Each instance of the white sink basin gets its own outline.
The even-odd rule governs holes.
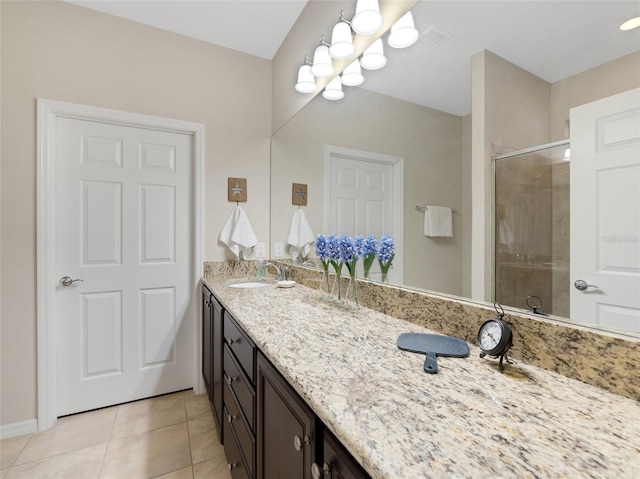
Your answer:
[[[246,289],[253,288],[259,288],[271,286],[271,283],[266,282],[244,281],[245,282],[240,282],[232,283],[228,284],[229,287],[236,288],[242,288]]]

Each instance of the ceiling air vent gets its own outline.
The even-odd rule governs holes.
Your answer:
[[[435,27],[436,26],[430,26],[425,30],[421,33],[419,41],[421,44],[431,49],[437,49],[444,43],[452,37],[452,35]]]

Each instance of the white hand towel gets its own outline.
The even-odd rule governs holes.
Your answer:
[[[504,245],[510,248],[513,243],[513,237],[512,233],[508,224],[505,220],[500,220],[499,227],[499,234],[498,232],[499,239],[499,243]]]
[[[426,207],[424,219],[424,235],[430,237],[453,237],[452,224],[452,211],[450,207],[432,206],[430,205]]]
[[[301,254],[304,258],[308,255],[315,240],[315,237],[311,228],[307,220],[303,210],[299,208],[294,213],[290,227],[287,242],[289,252],[292,258],[297,258],[298,254]]]
[[[238,205],[229,217],[224,225],[219,237],[219,241],[226,245],[231,252],[239,259],[241,254],[245,257],[249,254],[251,250],[257,243],[257,239],[250,224],[247,216],[243,209]]]

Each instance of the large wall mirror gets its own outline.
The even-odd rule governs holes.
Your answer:
[[[508,152],[569,139],[569,109],[573,107],[640,86],[640,31],[620,32],[617,27],[626,19],[640,14],[638,2],[585,1],[531,2],[421,2],[411,9],[421,38],[408,49],[394,50],[384,44],[388,62],[382,70],[362,71],[366,81],[359,87],[344,87],[345,98],[334,102],[317,95],[272,137],[271,180],[271,243],[285,243],[293,215],[300,206],[292,205],[292,183],[307,184],[308,203],[302,207],[314,233],[354,233],[352,231],[327,231],[327,165],[332,152],[338,151],[350,159],[371,161],[383,156],[402,159],[401,219],[402,229],[398,246],[402,259],[398,282],[407,287],[471,298],[471,270],[474,235],[472,228],[472,185],[479,180],[472,176],[472,154],[475,140],[472,107],[480,98],[484,109],[501,118],[495,123],[488,113],[484,129],[493,133],[482,138],[488,164],[485,181],[494,189],[492,158]],[[550,212],[548,225],[518,217],[518,209],[505,216],[504,205],[494,209],[493,200],[484,205],[493,258],[541,266],[555,261],[565,267],[570,252],[556,239],[537,253],[530,237],[542,229],[567,237],[569,208],[553,207],[554,182],[569,173],[563,146],[550,155],[543,152],[521,167],[512,167],[533,177],[532,189],[540,182],[539,174],[529,168],[544,156],[548,171],[556,169],[542,189],[548,192],[549,200],[539,199]],[[432,238],[424,235],[424,213],[416,208],[430,205],[453,207],[453,238]],[[568,275],[554,272],[546,286],[550,303],[559,303],[567,288],[565,284],[555,292],[548,284],[568,283]],[[523,77],[528,84],[527,100],[516,105],[502,99],[500,91],[519,90]],[[518,251],[512,235],[527,233],[526,250]],[[511,306],[525,310],[526,291],[514,296]],[[540,310],[561,318],[570,314],[565,306],[545,311],[546,304]],[[508,173],[504,181],[518,192],[526,189]],[[492,301],[499,281],[492,275],[493,284],[484,299]],[[485,51],[480,81],[475,57]],[[498,78],[503,84],[480,85],[489,78]],[[554,249],[560,256],[552,260],[545,254]],[[505,230],[499,223],[506,218],[511,222]],[[372,231],[354,231],[362,235]],[[517,131],[506,132],[515,125]]]

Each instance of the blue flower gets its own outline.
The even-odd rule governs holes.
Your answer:
[[[315,245],[316,256],[322,261],[324,262],[328,259],[329,255],[328,250],[328,240],[326,234],[318,234]]]
[[[360,251],[360,256],[365,257],[373,253],[375,255],[377,252],[378,247],[376,238],[374,234],[369,234],[362,244]]]
[[[345,234],[343,234],[340,238],[339,242],[340,246],[340,260],[344,263],[350,263],[358,258],[358,252],[355,243],[354,239]]]
[[[363,256],[363,251],[365,243],[365,240],[362,235],[356,235],[353,239],[354,245],[356,249],[358,257]]]
[[[339,239],[336,235],[330,234],[327,240],[327,256],[331,261],[338,262],[341,260],[341,251]]]
[[[381,237],[378,253],[378,257],[379,261],[384,263],[389,261],[393,259],[394,254],[394,250],[395,246],[393,237],[390,235],[385,235]]]

